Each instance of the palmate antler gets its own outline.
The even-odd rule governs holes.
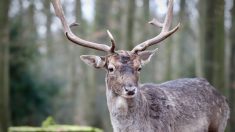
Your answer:
[[[74,43],[84,47],[91,48],[97,50],[104,51],[110,53],[114,53],[115,51],[115,43],[113,38],[110,32],[108,31],[107,31],[112,43],[111,47],[110,47],[105,44],[101,44],[88,41],[82,39],[77,36],[71,31],[70,27],[78,25],[77,23],[74,23],[70,25],[69,26],[65,18],[63,10],[61,4],[60,0],[51,0],[52,3],[57,17],[60,19],[64,29],[64,32],[67,38]]]
[[[173,29],[169,31],[172,21],[173,11],[173,0],[169,0],[168,9],[167,14],[165,18],[164,23],[161,23],[159,22],[155,19],[154,19],[151,21],[149,23],[155,26],[162,28],[161,32],[160,33],[160,34],[153,38],[145,41],[139,44],[135,47],[132,50],[133,53],[135,53],[146,50],[148,47],[153,45],[157,44],[165,39],[177,31],[180,26],[180,23],[174,28]]]

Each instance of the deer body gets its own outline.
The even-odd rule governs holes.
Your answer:
[[[229,108],[224,97],[217,92],[206,80],[200,78],[196,78],[192,79],[187,78],[185,79],[180,79],[159,84],[143,84],[139,89],[139,93],[135,98],[127,99],[120,97],[116,97],[111,94],[107,92],[108,107],[110,112],[111,120],[114,130],[114,132],[190,132],[208,132],[210,129],[210,132],[223,132],[226,126],[226,123],[229,116]]]
[[[107,72],[106,79],[106,92],[108,108],[109,110],[114,132],[194,132],[223,132],[226,126],[227,120],[229,117],[229,107],[224,97],[215,90],[206,80],[198,78],[192,79],[182,79],[171,81],[161,84],[146,84],[140,85],[139,80],[140,72],[142,67],[149,62],[156,50],[145,50],[151,46],[157,44],[165,39],[177,31],[180,25],[178,24],[174,29],[170,30],[173,12],[173,0],[169,0],[167,15],[163,23],[161,23],[154,19],[148,23],[162,28],[160,34],[151,39],[145,41],[139,44],[130,51],[115,51],[115,42],[112,35],[108,30],[108,34],[111,40],[111,46],[109,46],[84,40],[75,35],[69,28],[77,24],[75,23],[68,25],[63,12],[60,0],[52,0],[56,15],[59,17],[64,28],[64,33],[69,40],[78,45],[94,49],[107,52],[108,54],[104,56],[88,55],[82,55],[81,58],[84,62],[93,67],[100,69],[105,69]]]

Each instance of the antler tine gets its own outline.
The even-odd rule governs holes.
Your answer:
[[[60,0],[51,0],[52,3],[55,11],[56,16],[59,18],[63,26],[64,30],[64,32],[67,38],[74,43],[79,45],[82,46],[89,48],[92,48],[93,49],[107,52],[111,52],[111,50],[115,50],[111,48],[113,47],[110,47],[105,44],[101,44],[88,41],[82,39],[75,35],[74,34],[71,30],[70,27],[72,26],[76,26],[79,24],[75,23],[74,23],[69,26],[65,18],[63,10],[61,4]]]
[[[161,23],[157,20],[154,18],[152,20],[148,22],[150,24],[154,26],[157,26],[161,28],[163,27],[163,23]]]
[[[111,40],[111,45],[112,43],[110,50],[111,53],[114,53],[115,51],[115,46],[116,48],[115,43],[115,41],[113,35],[109,32],[111,31],[107,30],[107,33],[109,37]]]
[[[75,22],[69,25],[70,28],[75,26],[79,26],[80,24]]]
[[[175,0],[169,0],[168,4],[168,8],[165,20],[164,21],[162,29],[162,32],[167,32],[170,28],[172,22],[173,12],[173,1]]]
[[[154,19],[151,21],[149,23],[155,26],[157,26],[163,29],[161,30],[160,34],[153,38],[145,41],[140,44],[139,44],[132,49],[133,54],[134,53],[138,53],[137,52],[146,50],[148,47],[158,43],[164,40],[168,37],[174,33],[179,29],[180,25],[180,23],[174,28],[173,29],[169,31],[172,21],[173,11],[173,10],[173,0],[169,0],[168,9],[167,14],[165,18],[164,23],[161,23],[155,19]]]

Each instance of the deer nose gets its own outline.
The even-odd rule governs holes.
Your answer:
[[[136,91],[136,87],[132,85],[129,85],[123,88],[125,89],[127,95],[134,95]]]

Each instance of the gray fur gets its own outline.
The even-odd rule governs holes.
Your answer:
[[[108,88],[108,84],[106,83],[107,87],[106,91],[108,107],[110,112],[111,120],[114,132],[209,132],[223,132],[226,126],[227,121],[229,117],[229,107],[224,96],[223,96],[212,86],[204,79],[200,78],[192,78],[194,79],[185,78],[166,82],[161,84],[144,84],[139,86],[137,94],[134,98],[124,98],[119,96],[112,92],[111,88]]]
[[[144,53],[139,54],[135,54],[128,51],[120,51],[118,53],[106,56],[106,59],[98,59],[104,63],[102,63],[107,72],[106,79],[106,94],[108,107],[114,132],[224,132],[229,116],[229,107],[224,96],[223,96],[212,86],[204,79],[200,78],[187,78],[170,81],[160,84],[139,84],[140,69],[142,65],[149,61],[154,52],[148,51],[144,51]],[[82,58],[92,66],[97,68],[96,66],[98,61],[93,61],[94,56],[87,56]]]

